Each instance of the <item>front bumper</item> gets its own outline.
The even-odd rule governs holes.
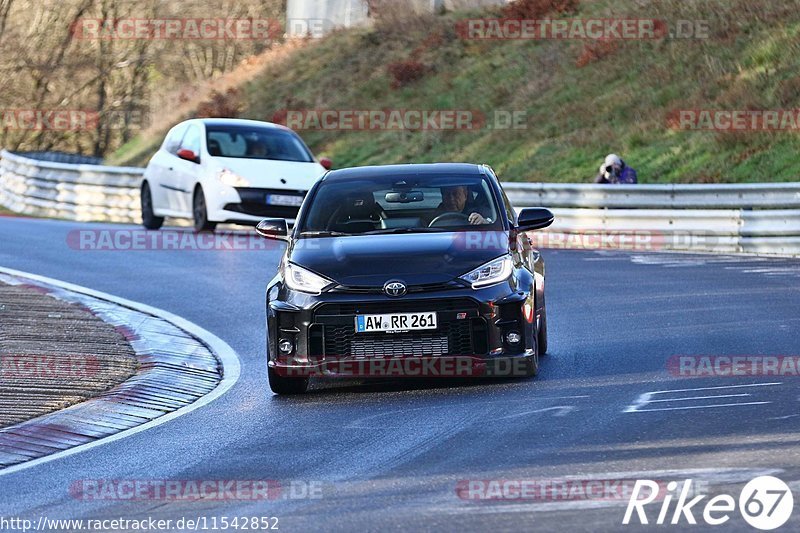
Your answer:
[[[290,291],[279,285],[273,287],[268,294],[267,315],[269,366],[287,375],[382,377],[412,376],[461,377],[490,374],[497,367],[507,368],[507,362],[517,360],[523,364],[535,354],[534,295],[529,291],[519,290],[510,281],[477,290],[466,287],[451,287],[394,298],[381,294],[354,294],[346,292],[329,292],[316,296]],[[435,311],[439,327],[435,330],[413,331],[391,333],[355,333],[356,315]],[[509,344],[507,336],[511,332],[519,333],[519,342]],[[280,350],[280,345],[287,342],[293,347],[290,352]],[[522,365],[512,364],[522,374]]]
[[[207,198],[209,204],[209,221],[222,222],[257,223],[265,218],[282,218],[295,220],[299,211],[299,206],[268,204],[267,199],[268,195],[294,196],[301,202],[308,191],[259,188],[239,188],[220,186],[219,190],[213,201]]]

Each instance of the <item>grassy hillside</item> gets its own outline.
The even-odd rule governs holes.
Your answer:
[[[270,120],[286,109],[478,109],[491,118],[496,110],[525,112],[526,130],[481,129],[477,131],[332,131],[306,130],[300,132],[315,152],[333,158],[337,167],[402,162],[460,161],[489,162],[506,181],[589,182],[606,153],[617,152],[639,171],[640,182],[697,182],[800,181],[800,131],[726,133],[678,130],[667,125],[670,113],[680,109],[800,109],[800,14],[793,0],[674,0],[623,2],[584,0],[573,13],[546,15],[574,18],[610,17],[664,19],[672,29],[679,20],[706,20],[710,37],[703,39],[622,40],[610,42],[572,41],[480,41],[460,39],[455,22],[473,16],[500,16],[500,9],[405,19],[388,17],[371,28],[340,31],[265,66],[263,72],[241,88],[237,103],[240,117]],[[136,139],[115,158],[116,162],[143,164],[160,138]],[[551,0],[528,1],[529,5],[540,6]],[[564,0],[552,0],[557,4],[571,4]]]

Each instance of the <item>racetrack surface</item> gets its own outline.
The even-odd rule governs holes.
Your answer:
[[[320,384],[304,398],[274,397],[268,390],[265,367],[264,288],[274,273],[282,250],[242,251],[95,251],[74,249],[66,243],[70,230],[125,227],[3,217],[0,221],[0,265],[66,281],[164,309],[193,322],[222,338],[238,352],[243,369],[237,385],[216,401],[165,424],[112,443],[0,477],[0,516],[30,518],[184,518],[235,516],[278,516],[280,531],[337,530],[550,530],[591,531],[620,529],[626,501],[475,501],[458,498],[458,481],[495,479],[632,478],[706,480],[711,492],[738,495],[743,483],[762,473],[772,473],[800,489],[800,420],[797,376],[681,377],[667,371],[671,355],[800,355],[800,263],[795,260],[651,253],[545,250],[550,348],[537,379],[506,381],[401,381],[365,384]],[[77,481],[101,479],[132,480],[280,480],[321,484],[322,498],[248,501],[81,500],[69,492]],[[750,528],[737,513],[727,527]],[[797,529],[800,512],[791,519]]]

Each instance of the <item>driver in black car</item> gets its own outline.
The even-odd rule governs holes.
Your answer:
[[[460,213],[468,217],[469,223],[473,225],[488,224],[492,223],[491,219],[486,218],[486,214],[482,208],[476,205],[471,200],[471,193],[468,187],[464,186],[442,187],[442,201],[433,214],[432,220],[441,215],[447,213]]]

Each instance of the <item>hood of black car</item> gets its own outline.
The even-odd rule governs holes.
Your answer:
[[[329,278],[342,285],[353,287],[382,287],[388,280],[399,280],[410,286],[448,282],[507,252],[509,233],[500,231],[456,232],[311,238],[304,238],[294,242],[289,252],[289,261]]]

